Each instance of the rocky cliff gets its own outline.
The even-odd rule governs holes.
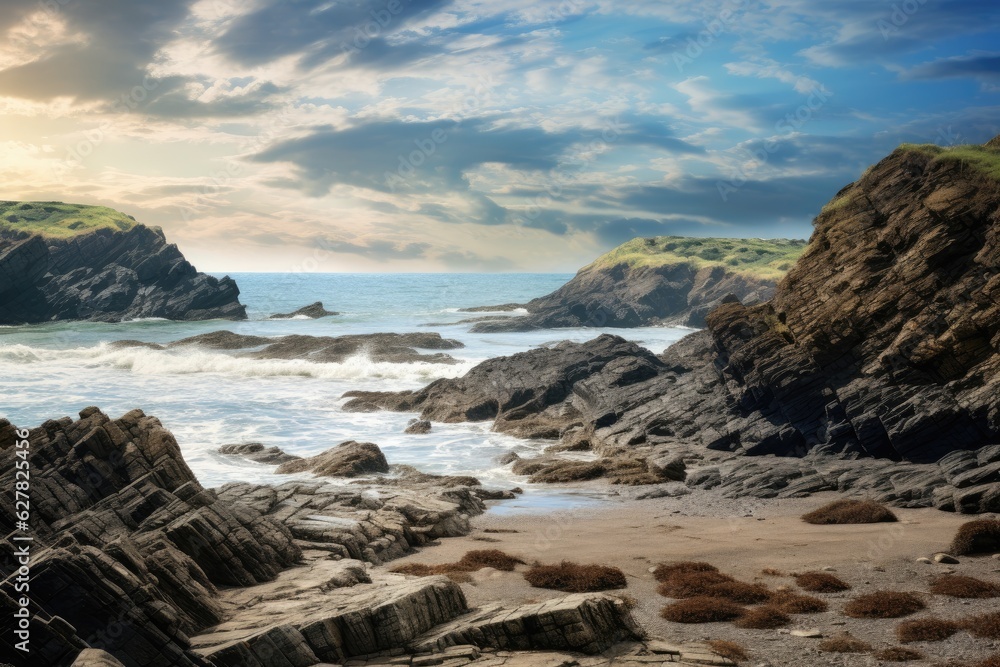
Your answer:
[[[739,454],[793,456],[824,453],[842,458],[875,457],[929,464],[946,456],[946,468],[925,478],[924,489],[941,486],[935,505],[954,508],[958,492],[969,511],[1000,509],[1000,466],[993,456],[956,455],[1000,442],[1000,172],[1000,145],[951,149],[903,146],[841,191],[819,215],[807,251],[778,286],[772,301],[754,307],[727,302],[708,314],[708,329],[691,335],[659,356],[610,335],[582,345],[567,344],[486,362],[461,379],[439,381],[416,393],[355,395],[348,409],[384,408],[422,411],[425,417],[444,421],[493,420],[499,430],[561,438],[569,444],[583,440],[604,453],[640,448],[662,453],[687,446]],[[838,489],[838,472],[822,482]]]
[[[666,237],[635,239],[611,251],[583,269],[565,285],[551,294],[534,300],[523,306],[530,312],[527,316],[481,321],[472,328],[473,332],[522,331],[544,328],[598,327],[628,328],[668,323],[704,327],[706,314],[726,298],[748,304],[760,303],[772,297],[777,282],[800,255],[805,246],[805,241]],[[511,303],[497,309],[509,311]]]
[[[246,319],[245,307],[239,303],[239,287],[228,277],[220,279],[197,272],[173,244],[169,244],[161,230],[144,226],[110,209],[54,203],[0,202],[0,324],[16,324],[79,319],[106,321],[151,317],[181,320]]]

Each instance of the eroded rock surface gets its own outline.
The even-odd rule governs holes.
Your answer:
[[[126,667],[197,666],[232,664],[286,665],[279,656],[294,655],[296,660],[310,661],[319,649],[303,649],[295,632],[283,626],[329,632],[325,617],[307,603],[294,618],[285,613],[297,602],[320,596],[329,611],[332,591],[352,588],[358,614],[374,618],[395,599],[414,637],[465,609],[448,581],[443,590],[432,582],[396,579],[391,587],[383,580],[373,584],[365,563],[380,564],[439,538],[468,534],[470,517],[486,508],[467,479],[398,474],[381,486],[295,482],[275,486],[232,484],[218,490],[202,489],[183,460],[176,441],[156,419],[135,410],[114,421],[95,408],[87,408],[79,420],[57,419],[29,431],[32,490],[32,653],[30,658],[12,650],[11,626],[5,626],[0,660],[16,665],[102,664],[109,655]],[[252,643],[253,663],[242,649],[230,648],[246,662],[231,663],[207,657],[192,647],[192,636],[220,633],[211,629],[235,620],[236,607],[255,610],[281,626]],[[19,430],[7,420],[0,421],[0,481],[13,489]],[[0,612],[13,614],[17,561],[7,558],[0,569]],[[0,518],[6,555],[12,553],[17,528],[12,495],[0,497]],[[388,648],[377,641],[367,652]],[[267,647],[282,649],[267,658]]]

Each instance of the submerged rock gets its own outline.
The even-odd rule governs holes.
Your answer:
[[[309,305],[290,313],[282,314],[275,314],[271,315],[270,319],[290,319],[302,316],[315,319],[331,316],[339,315],[338,312],[327,311],[320,300]]]
[[[224,445],[218,449],[221,454],[232,456],[239,456],[258,463],[267,464],[281,464],[302,459],[300,457],[288,454],[276,446],[268,448],[263,443],[241,443]]]
[[[431,421],[414,419],[410,422],[405,430],[405,434],[425,434],[430,433],[432,429]]]
[[[401,334],[389,333],[361,334],[332,337],[320,337],[305,335],[291,335],[272,338],[234,333],[226,329],[185,338],[163,345],[133,340],[116,341],[112,346],[121,348],[142,347],[158,350],[172,349],[195,346],[216,350],[236,352],[254,359],[302,360],[320,363],[341,363],[353,356],[365,353],[373,362],[402,363],[434,363],[455,364],[459,361],[445,353],[427,354],[419,350],[453,350],[465,347],[460,341],[442,338],[439,333],[417,333]]]

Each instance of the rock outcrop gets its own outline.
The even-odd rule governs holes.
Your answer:
[[[280,314],[275,314],[271,315],[270,319],[291,319],[299,317],[303,317],[313,319],[317,319],[329,316],[339,315],[338,312],[327,311],[321,301],[318,301],[290,313]]]
[[[200,486],[181,456],[177,442],[158,420],[135,410],[114,421],[95,408],[86,408],[76,422],[66,417],[26,431],[0,419],[0,483],[15,490],[16,462],[27,461],[31,482],[29,529],[25,530],[13,494],[0,495],[0,524],[5,560],[0,561],[0,613],[12,618],[22,596],[29,599],[31,653],[14,650],[13,623],[3,626],[0,661],[20,667],[308,667],[368,659],[371,655],[412,656],[414,665],[440,664],[472,649],[470,660],[480,657],[479,649],[441,648],[453,637],[469,634],[487,651],[517,634],[496,622],[507,616],[535,633],[532,647],[590,650],[640,636],[627,609],[600,596],[585,596],[522,608],[471,610],[459,585],[444,577],[412,578],[371,568],[441,538],[469,534],[469,517],[485,510],[477,479],[426,475],[403,467],[381,486],[294,481],[277,486],[230,484],[214,491]],[[30,590],[17,589],[20,564],[12,555],[31,536]],[[450,626],[466,616],[472,624]],[[486,640],[470,628],[478,623]]]
[[[438,333],[409,333],[405,334],[383,333],[347,335],[336,337],[321,337],[305,335],[291,335],[272,338],[234,333],[226,330],[220,330],[175,341],[165,345],[135,340],[116,341],[112,345],[119,348],[138,347],[161,350],[195,346],[217,350],[238,352],[255,359],[298,359],[319,363],[341,363],[353,355],[364,354],[374,362],[403,363],[418,362],[452,364],[459,362],[455,358],[442,352],[427,354],[419,350],[451,350],[463,348],[464,344],[456,340],[443,338]]]
[[[547,328],[598,327],[628,328],[661,324],[680,324],[696,327],[704,326],[706,313],[727,299],[753,305],[767,300],[773,295],[777,281],[791,265],[804,248],[804,241],[720,239],[692,239],[673,236],[634,240],[614,250],[583,269],[568,283],[554,292],[523,305],[530,313],[522,317],[506,316],[477,322],[471,330],[476,332],[524,331]],[[510,311],[513,304],[465,310],[469,312]]]
[[[604,336],[584,344],[566,343],[480,364],[462,378],[439,381],[420,391],[394,394],[351,394],[347,409],[414,411],[437,421],[492,420],[496,429],[517,435],[554,438],[570,444],[585,440],[603,456],[639,451],[654,457],[689,446],[744,455],[869,457],[926,464],[1000,442],[1000,181],[970,158],[953,159],[947,150],[903,147],[868,171],[859,181],[843,189],[817,218],[809,248],[779,286],[772,301],[758,306],[724,303],[707,316],[708,329],[688,336],[659,356],[614,336]],[[941,505],[977,511],[996,511],[998,502],[992,462],[967,456],[968,475],[941,492]],[[983,147],[969,152],[988,165],[1000,161],[998,150]]]
[[[589,654],[597,654],[620,642],[641,639],[645,636],[642,630],[634,623],[621,600],[607,595],[597,594],[575,594],[559,599],[526,605],[514,611],[495,605],[483,608],[440,627],[428,635],[417,639],[414,647],[419,651],[441,650],[458,645],[473,645],[478,647],[513,650],[566,650]]]
[[[161,230],[136,223],[114,227],[83,228],[79,234],[52,237],[6,221],[0,228],[0,324],[19,324],[63,320],[121,321],[126,319],[158,317],[177,320],[246,319],[245,307],[239,303],[239,290],[235,282],[227,277],[220,279],[198,272],[183,256],[176,245],[169,244]],[[29,208],[17,213],[28,216],[43,204],[22,204]]]
[[[4,635],[2,660],[18,664],[69,665],[83,648],[104,649],[125,665],[204,665],[188,653],[190,635],[223,619],[217,599],[218,586],[248,586],[270,580],[302,556],[287,527],[236,500],[228,502],[200,486],[183,460],[176,442],[157,420],[135,410],[114,421],[93,407],[86,409],[79,420],[50,421],[29,431],[31,485],[29,531],[17,522],[13,494],[0,497],[0,523],[4,536],[3,552],[10,555],[18,545],[17,535],[33,536],[29,609],[33,616],[30,659],[10,649],[13,637]],[[17,566],[12,558],[1,565],[0,607],[8,617],[15,610]],[[19,448],[11,446],[0,453],[3,487],[13,489]],[[10,635],[13,626],[7,625],[3,634]]]

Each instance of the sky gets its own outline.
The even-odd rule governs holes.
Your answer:
[[[995,0],[558,0],[0,0],[0,199],[53,200],[112,206],[164,231],[201,271],[574,271],[601,253],[638,235],[806,238],[822,205],[900,143],[981,144],[1000,133],[1000,3]]]

